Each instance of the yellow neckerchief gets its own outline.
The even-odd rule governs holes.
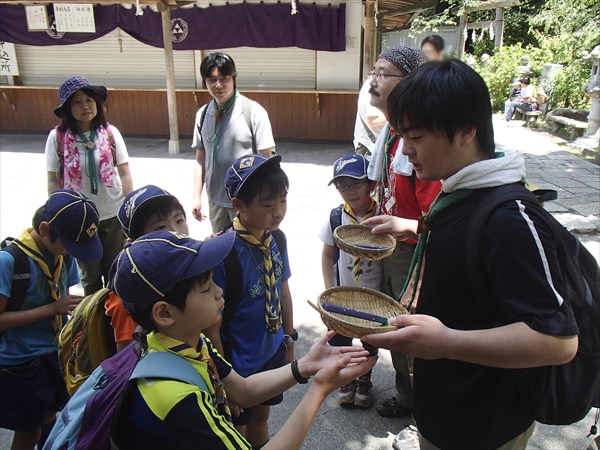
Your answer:
[[[214,362],[208,353],[208,347],[203,338],[200,336],[199,343],[200,350],[193,348],[186,343],[160,332],[154,332],[149,334],[147,338],[149,347],[159,348],[163,348],[182,357],[195,360],[206,364],[208,373],[214,390],[214,402],[219,413],[225,417],[227,421],[232,422],[231,412],[228,403],[224,386],[220,378]]]
[[[54,255],[54,264],[53,275],[50,271],[35,241],[31,235],[32,228],[28,228],[22,232],[20,236],[12,242],[17,245],[25,254],[36,262],[41,269],[50,287],[52,298],[56,301],[60,300],[60,294],[58,281],[60,277],[63,263],[63,255]],[[61,314],[53,317],[53,325],[57,335],[60,333],[63,324]]]
[[[348,218],[352,224],[358,224],[355,214],[351,206],[344,202],[343,212]],[[353,272],[355,281],[358,282],[362,273],[360,266],[360,257],[356,256],[355,255],[353,263]],[[362,219],[365,220],[375,215],[376,203],[372,198],[371,203],[367,212],[363,215]]]
[[[233,227],[238,238],[250,245],[256,247],[263,252],[264,269],[263,276],[265,287],[264,291],[267,299],[266,304],[266,313],[265,318],[267,325],[267,330],[271,333],[277,333],[282,323],[281,304],[279,297],[279,293],[276,286],[276,281],[271,247],[273,239],[271,232],[267,230],[263,243],[257,240],[242,224],[238,216],[233,219]],[[260,271],[260,267],[256,268]]]

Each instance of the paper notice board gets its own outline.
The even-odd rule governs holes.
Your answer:
[[[54,3],[54,10],[57,32],[96,33],[95,24],[93,6],[92,4],[70,4]]]

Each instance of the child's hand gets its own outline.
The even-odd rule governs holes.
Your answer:
[[[228,402],[228,405],[230,409],[232,417],[239,417],[244,411],[245,410],[241,407],[230,402]]]
[[[340,387],[363,375],[372,370],[379,357],[375,356],[355,364],[349,354],[340,354],[326,366],[317,372],[313,380],[311,387],[321,388],[324,396],[326,396]]]
[[[418,221],[414,220],[400,218],[393,216],[381,215],[383,216],[378,216],[372,217],[362,222],[360,225],[373,226],[372,233],[377,234],[388,233],[393,235],[398,240],[404,240],[411,239],[416,241],[418,238],[417,231]]]
[[[350,346],[342,347],[329,346],[328,341],[335,335],[335,331],[329,331],[315,342],[304,357],[300,358],[298,362],[300,371],[303,376],[311,376],[326,367],[338,361],[343,356],[348,356],[350,359],[348,364],[364,363],[369,355],[368,351],[361,347],[354,347]]]
[[[67,295],[54,303],[55,311],[55,315],[64,315],[66,314],[71,315],[76,307],[81,301],[85,297],[77,295]]]

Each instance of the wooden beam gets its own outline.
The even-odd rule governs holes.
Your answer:
[[[494,23],[495,25],[495,21],[485,21],[481,22],[467,23],[467,29],[472,29],[489,28],[490,25]]]
[[[172,36],[170,18],[170,11],[168,7],[165,11],[161,12],[163,36],[166,67],[167,107],[168,105],[169,129],[170,135],[168,149],[169,154],[180,154],[180,146],[178,128],[177,106],[176,99],[174,65]]]
[[[365,5],[365,27],[364,34],[363,67],[363,82],[368,78],[368,74],[373,68],[375,61],[375,44],[376,34],[374,8],[375,2],[371,0],[368,0]]]
[[[380,12],[377,16],[377,34],[376,43],[375,41],[376,48],[374,60],[375,61],[382,50],[383,25],[383,16]]]
[[[390,10],[380,13],[385,18],[412,13],[419,12],[425,9],[432,8],[436,6],[438,2],[437,0],[426,0],[412,5],[408,5],[400,8]]]
[[[464,12],[468,13],[485,10],[515,6],[519,5],[521,2],[521,0],[491,0],[487,1],[481,1],[474,5],[470,7],[464,9]],[[451,13],[456,15],[460,9],[460,7],[454,7],[450,9]]]

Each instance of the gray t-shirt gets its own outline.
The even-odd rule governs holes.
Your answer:
[[[224,185],[225,175],[228,168],[241,156],[252,153],[252,136],[242,110],[242,96],[240,95],[236,100],[232,110],[221,117],[218,133],[218,146],[213,156],[213,146],[215,125],[214,120],[214,101],[209,103],[202,129],[202,138],[198,131],[202,114],[203,107],[197,112],[194,129],[192,148],[201,150],[205,150],[205,176],[206,190],[209,201],[219,206],[232,208],[231,203]],[[275,147],[271,126],[266,110],[256,102],[252,102],[251,115],[251,124],[253,129],[257,150],[261,150]]]

